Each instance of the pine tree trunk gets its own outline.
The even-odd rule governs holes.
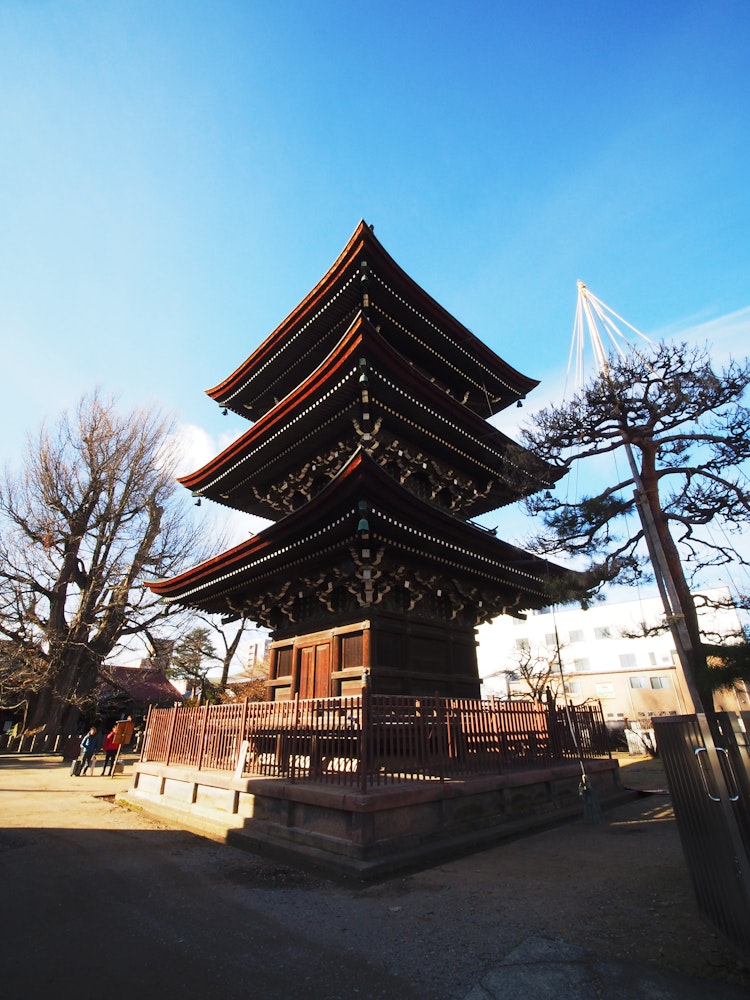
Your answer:
[[[688,683],[698,696],[699,704],[694,705],[696,712],[713,712],[713,694],[710,686],[705,655],[695,603],[686,578],[676,545],[672,537],[667,520],[662,509],[658,493],[658,483],[655,466],[644,456],[641,473],[644,489],[672,583],[678,599],[680,607],[672,610],[682,614],[690,643],[689,663],[683,665],[685,672],[689,672]]]
[[[699,623],[694,600],[683,571],[674,541],[666,526],[657,521],[657,529],[659,533],[667,562],[680,604],[680,610],[683,615],[691,646],[690,655],[690,665],[692,680],[701,703],[695,706],[696,712],[713,712],[713,697]]]

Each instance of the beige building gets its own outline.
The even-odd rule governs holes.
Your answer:
[[[561,696],[563,683],[571,703],[578,705],[590,700],[600,701],[606,722],[644,721],[652,715],[684,714],[689,703],[671,635],[667,630],[651,636],[645,632],[663,621],[663,611],[659,597],[596,605],[583,612],[580,608],[527,613],[525,620],[505,616],[479,628],[478,657],[483,696],[530,697],[532,686],[546,686],[547,680],[555,696]],[[718,610],[699,609],[702,630],[715,641],[742,633],[742,623],[735,607]],[[750,710],[750,700],[744,684],[733,691],[716,697],[716,707],[731,710]],[[731,592],[725,587],[702,592],[711,598],[729,601]],[[556,653],[559,642],[562,677]],[[531,683],[524,678],[524,671],[531,674]]]

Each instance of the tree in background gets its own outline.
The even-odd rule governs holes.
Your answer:
[[[28,443],[23,468],[18,476],[6,471],[0,482],[0,635],[5,641],[5,655],[0,661],[0,698],[3,704],[26,709],[26,729],[45,727],[48,732],[71,731],[95,686],[100,666],[120,642],[157,624],[178,609],[162,604],[143,585],[144,579],[172,575],[201,555],[198,532],[186,508],[176,503],[175,453],[171,445],[172,423],[149,407],[121,413],[114,401],[96,392],[82,399],[74,413],[64,413],[53,427],[44,426]]]
[[[221,640],[223,651],[221,655],[214,654],[214,658],[222,664],[222,672],[217,687],[222,690],[226,688],[232,663],[239,649],[241,640],[250,622],[247,616],[243,615],[237,619],[237,628],[230,640],[227,636],[226,629],[228,623],[224,622],[220,624],[209,618],[200,615],[196,616],[206,624],[217,637]]]
[[[243,669],[233,676],[232,682],[226,685],[219,695],[221,702],[229,703],[246,698],[250,701],[266,701],[268,694],[267,680],[269,669],[269,655],[267,651],[262,658],[250,660]]]
[[[564,690],[558,652],[545,648],[531,646],[526,640],[521,646],[517,646],[511,658],[512,665],[502,671],[507,677],[509,694],[517,694],[516,690],[511,692],[510,683],[514,682],[524,687],[523,695],[538,704],[544,703],[550,693],[555,700],[564,695]]]
[[[545,492],[526,500],[527,511],[542,518],[545,528],[530,543],[540,553],[564,552],[588,558],[597,582],[632,583],[645,575],[644,533],[636,505],[640,504],[651,519],[678,595],[689,639],[692,680],[705,709],[712,710],[712,689],[729,683],[729,670],[713,674],[707,668],[706,653],[713,651],[702,639],[691,588],[699,574],[712,566],[747,565],[746,556],[733,545],[750,521],[750,500],[746,465],[750,452],[750,412],[742,400],[750,379],[750,362],[733,362],[716,373],[706,350],[661,343],[647,356],[634,353],[611,359],[607,372],[590,380],[570,402],[542,410],[522,432],[523,443],[546,461],[566,470],[583,461],[610,454],[628,444],[636,466],[617,473],[617,480],[594,494],[569,499]],[[747,675],[746,660],[734,656],[734,676]],[[747,594],[738,603],[747,607]]]
[[[208,673],[216,662],[222,662],[222,658],[217,654],[212,642],[210,631],[207,627],[195,627],[182,638],[175,646],[168,676],[186,681],[193,697],[197,698],[199,704],[216,701],[216,687],[208,678]]]

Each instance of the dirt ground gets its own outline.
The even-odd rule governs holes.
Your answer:
[[[649,792],[607,813],[601,825],[578,820],[421,871],[373,885],[341,884],[176,830],[113,803],[114,791],[127,787],[130,777],[72,779],[58,759],[0,758],[0,868],[6,925],[0,938],[0,985],[7,996],[15,987],[34,997],[44,985],[52,961],[67,968],[72,997],[88,979],[105,989],[115,975],[117,986],[108,996],[154,995],[153,968],[171,985],[160,996],[202,997],[213,983],[224,998],[248,995],[248,968],[255,996],[447,998],[464,997],[483,972],[531,935],[550,936],[607,956],[656,965],[707,981],[706,997],[723,983],[750,992],[750,976],[698,916],[659,761],[623,757],[623,784]],[[32,942],[42,958],[26,975],[16,977],[15,964]],[[70,941],[83,942],[80,957],[70,952]],[[48,931],[40,913],[52,921]]]

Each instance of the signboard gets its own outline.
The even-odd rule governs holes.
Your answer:
[[[119,721],[115,724],[113,742],[117,745],[127,745],[132,741],[135,725],[132,720]]]

